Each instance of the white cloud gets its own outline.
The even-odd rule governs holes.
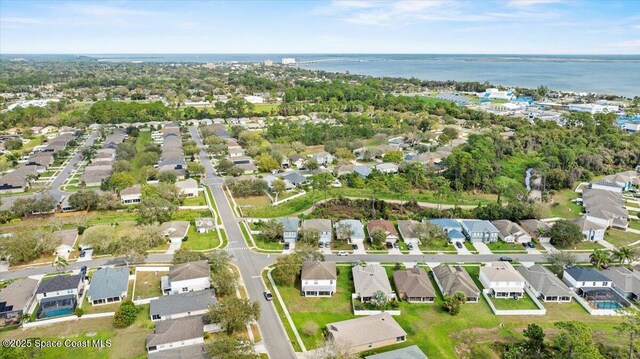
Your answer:
[[[562,2],[560,1],[562,0],[511,0],[507,2],[507,6],[520,8],[525,7],[525,8],[539,5],[543,5]]]

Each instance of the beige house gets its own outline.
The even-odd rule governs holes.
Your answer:
[[[425,302],[430,303],[434,302],[436,295],[435,290],[426,272],[423,268],[409,268],[411,269],[395,271],[393,275],[394,282],[400,298],[405,299],[411,303],[418,303]]]
[[[353,267],[352,271],[356,297],[357,296],[362,302],[369,302],[375,293],[379,291],[385,293],[388,299],[394,299],[396,296],[392,289],[385,269],[378,264],[370,264],[365,267],[359,266]]]
[[[336,270],[336,262],[312,261],[307,261],[303,263],[301,274],[301,285],[302,293],[307,297],[313,297],[330,296],[336,292],[337,271]]]
[[[457,292],[461,292],[465,294],[467,302],[474,303],[479,303],[480,290],[475,283],[467,271],[462,266],[450,266],[442,264],[433,268],[433,275],[435,281],[443,295],[452,295]]]
[[[349,348],[350,351],[355,353],[374,349],[406,341],[407,334],[393,318],[389,313],[382,313],[369,316],[327,324],[328,340],[333,340],[338,346]]]

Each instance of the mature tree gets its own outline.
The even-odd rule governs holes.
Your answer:
[[[285,181],[281,178],[279,178],[272,182],[272,189],[276,196],[275,198],[275,202],[277,202],[278,198],[278,196],[286,190],[286,185]]]
[[[173,256],[172,261],[173,264],[179,264],[196,261],[207,259],[207,257],[205,253],[194,251],[184,247],[182,247],[176,251]]]
[[[127,141],[120,143],[116,148],[116,158],[120,160],[131,160],[136,154],[136,149],[135,144],[132,143],[128,141]]]
[[[384,310],[386,307],[388,303],[389,299],[387,296],[387,294],[380,290],[374,292],[370,300],[370,303],[380,310]]]
[[[175,183],[177,180],[177,176],[175,172],[170,170],[168,171],[161,171],[157,174],[157,178],[159,182],[164,183]]]
[[[217,294],[221,296],[235,295],[236,290],[237,286],[238,275],[229,268],[228,267],[216,272],[212,272],[211,278],[212,286]]]
[[[280,168],[280,164],[276,159],[271,156],[267,154],[261,154],[255,158],[257,167],[258,167],[261,172],[270,172]]]
[[[158,173],[157,169],[152,166],[147,165],[140,168],[140,176],[145,182],[156,178],[158,174]]]
[[[263,180],[259,179],[241,179],[237,180],[228,180],[227,185],[234,195],[243,197],[262,195],[267,188],[267,184]]]
[[[116,193],[110,192],[106,192],[101,194],[97,208],[99,210],[114,210],[121,206],[121,202]]]
[[[577,259],[575,255],[571,252],[559,251],[553,251],[545,254],[545,259],[550,265],[550,270],[557,275],[563,274],[564,269],[571,267],[577,264]]]
[[[100,202],[100,195],[96,192],[92,190],[80,190],[74,193],[69,196],[69,205],[76,209],[88,211],[97,209]]]
[[[282,285],[292,286],[295,283],[296,279],[300,272],[303,263],[303,259],[298,255],[294,253],[294,254],[285,255],[277,258],[272,275],[275,282]]]
[[[317,246],[305,243],[297,244],[295,249],[294,254],[298,256],[304,261],[325,261],[324,255],[317,249]]]
[[[143,198],[138,209],[138,216],[136,220],[139,224],[152,224],[157,223],[161,224],[170,220],[171,220],[173,213],[177,210],[177,206],[169,201],[158,196],[154,196],[147,198]]]
[[[260,316],[260,305],[256,302],[252,302],[247,299],[243,299],[229,296],[221,299],[221,300],[209,309],[209,316],[212,323],[220,323],[228,335],[243,330],[249,322],[258,320]]]
[[[36,237],[19,234],[13,234],[15,235],[3,238],[0,242],[0,252],[4,258],[8,258],[8,262],[13,265],[32,260],[38,258],[41,254],[38,249],[38,242]]]
[[[112,241],[110,245],[110,252],[115,257],[123,256],[126,266],[128,267],[130,263],[137,261],[142,261],[146,257],[146,253],[151,247],[131,236],[125,235]]]
[[[116,160],[112,165],[112,171],[113,173],[124,172],[131,172],[131,164],[129,161],[125,160]]]
[[[371,240],[373,246],[379,248],[385,243],[386,239],[386,235],[385,231],[379,228],[375,228],[371,233],[369,233]]]
[[[260,228],[261,232],[261,235],[265,237],[268,241],[274,242],[278,241],[282,239],[284,227],[282,223],[274,220],[270,220],[262,223]]]
[[[458,291],[452,295],[445,295],[444,298],[443,306],[445,310],[454,316],[459,314],[462,305],[466,303],[466,295],[462,292]]]
[[[551,244],[556,245],[562,247],[569,247],[576,244],[580,242],[585,238],[579,226],[573,223],[566,220],[560,220],[555,222],[549,231],[548,235],[550,236],[551,240]]]
[[[304,166],[307,170],[312,171],[313,171],[317,170],[320,166],[318,162],[313,158],[308,158],[305,163]]]
[[[313,177],[312,182],[312,186],[314,190],[322,191],[324,194],[324,199],[327,200],[327,192],[331,185],[334,180],[333,176],[329,173],[322,173]]]
[[[319,242],[320,236],[320,232],[316,229],[307,229],[305,230],[301,230],[300,233],[300,241],[303,243],[312,244],[316,244]]]
[[[439,142],[443,144],[448,144],[453,140],[458,138],[458,132],[455,128],[449,127],[445,127],[442,132],[438,138]]]
[[[207,345],[207,352],[211,358],[228,359],[255,359],[257,355],[251,342],[241,337],[224,334],[220,334],[215,336],[213,340]]]
[[[636,258],[636,255],[634,250],[628,246],[624,246],[613,250],[612,255],[612,259],[616,260],[621,265],[626,264],[629,268],[631,264]]]
[[[121,303],[113,318],[113,323],[116,328],[124,328],[129,326],[134,323],[137,317],[138,310],[134,304],[130,299]]]
[[[68,266],[68,262],[67,259],[61,256],[56,256],[55,263],[54,261],[54,266],[57,272],[62,272]]]
[[[527,353],[533,357],[538,357],[544,352],[545,348],[544,337],[545,339],[545,334],[542,328],[536,324],[529,324],[523,333],[525,338],[523,345]]]
[[[628,357],[629,359],[633,358],[634,353],[640,352],[640,311],[633,307],[630,307],[619,310],[619,311],[624,321],[614,328],[622,335],[628,336],[629,340]]]
[[[135,178],[131,174],[127,172],[116,172],[111,175],[108,180],[108,187],[114,190],[118,193],[124,189],[133,186],[136,182]]]
[[[428,221],[416,224],[414,228],[414,232],[419,240],[423,243],[435,242],[439,240],[442,241],[446,241],[447,237],[441,227]]]
[[[383,161],[385,162],[400,163],[404,160],[404,154],[402,151],[398,150],[393,150],[386,152],[383,157]]]
[[[8,138],[4,143],[4,148],[7,150],[11,151],[15,151],[20,149],[24,146],[21,140],[17,138]]]
[[[195,162],[190,162],[188,163],[187,164],[187,171],[191,177],[204,174],[205,172],[204,166],[202,164]]]
[[[609,253],[600,249],[594,249],[594,251],[589,256],[590,263],[596,267],[598,269],[602,269],[607,267],[611,261],[611,257]]]
[[[48,213],[52,211],[55,207],[56,201],[53,196],[47,194],[40,196],[34,198],[18,198],[12,203],[11,211],[20,216],[25,216],[32,213]]]
[[[353,160],[355,158],[351,150],[347,148],[337,148],[335,152],[336,157],[342,160],[347,161]]]
[[[601,359],[605,358],[600,353],[593,339],[591,331],[587,325],[581,322],[561,321],[553,324],[560,330],[554,339],[554,345],[557,350],[558,357],[562,358],[589,359]]]

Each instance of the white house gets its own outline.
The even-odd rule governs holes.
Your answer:
[[[303,263],[301,274],[301,285],[302,293],[307,297],[326,297],[330,296],[336,292],[337,273],[335,262],[311,261],[307,261]]]
[[[76,274],[78,275],[64,276],[60,275],[52,278],[41,281],[36,291],[36,299],[39,303],[44,299],[55,298],[60,297],[73,296],[75,300],[77,300],[84,283],[82,274]]]
[[[591,220],[588,217],[584,216],[582,217],[569,220],[577,225],[581,230],[584,236],[585,240],[590,241],[597,241],[604,240],[605,233],[607,228],[605,225],[595,222]]]
[[[164,295],[182,293],[207,289],[211,287],[210,278],[210,268],[208,263],[204,260],[201,261],[191,262],[175,265],[172,267],[168,275],[161,278],[161,288]]]
[[[525,281],[524,277],[508,262],[492,262],[488,265],[480,268],[479,280],[485,288],[490,290],[492,295],[497,298],[507,298],[511,297],[515,298],[519,298],[524,295]]]
[[[141,184],[137,184],[133,186],[125,189],[121,191],[120,195],[121,199],[121,203],[125,205],[140,203],[142,194],[141,191]]]
[[[341,220],[335,224],[336,234],[337,238],[342,239],[347,239],[349,243],[356,244],[360,244],[364,243],[365,237],[364,228],[362,222],[359,220]]]
[[[164,296],[158,298],[150,301],[149,315],[152,321],[167,320],[207,314],[209,308],[217,303],[214,290],[212,288],[198,291],[181,293],[172,295]]]
[[[592,268],[585,268],[573,266],[564,270],[562,281],[571,288],[594,288],[598,287],[603,288],[612,287],[613,283],[610,279],[598,271]]]
[[[174,184],[179,188],[181,194],[185,195],[187,197],[194,197],[198,196],[198,190],[199,192],[197,180],[190,178],[182,181],[178,181]]]

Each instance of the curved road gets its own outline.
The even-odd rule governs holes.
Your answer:
[[[264,300],[263,293],[266,289],[261,278],[261,273],[265,267],[275,262],[277,255],[271,255],[254,252],[248,247],[231,206],[225,194],[223,186],[224,180],[218,176],[205,150],[201,139],[195,127],[189,127],[190,134],[201,150],[199,155],[206,172],[206,176],[201,182],[211,189],[218,211],[227,234],[228,245],[224,248],[233,254],[233,261],[239,268],[249,298],[259,301],[261,308],[261,316],[258,322],[270,358],[297,358],[273,303]],[[327,260],[342,262],[350,262],[356,260],[371,262],[484,262],[499,260],[500,255],[452,255],[448,254],[410,255],[366,254],[343,257],[335,255],[325,255]],[[0,280],[50,273],[56,271],[52,266],[23,269],[0,273]],[[74,262],[69,264],[68,269],[78,269],[83,266],[94,267],[109,265],[125,264],[121,258],[105,258],[82,262]],[[518,262],[537,262],[544,261],[544,254],[512,254],[508,255]],[[159,254],[152,254],[147,257],[145,262],[154,263],[170,263],[173,255]],[[579,261],[588,261],[589,253],[576,254]],[[63,173],[68,169],[72,168],[72,163],[70,163]],[[77,155],[71,162],[77,161]],[[61,174],[60,178],[65,179]]]

